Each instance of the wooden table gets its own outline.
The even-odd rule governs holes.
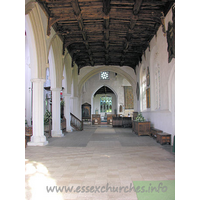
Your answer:
[[[156,138],[157,142],[159,142],[161,145],[167,143],[171,144],[171,134],[165,133],[166,132],[162,133],[157,133],[157,140]]]

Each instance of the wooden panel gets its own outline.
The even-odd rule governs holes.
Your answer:
[[[132,121],[131,117],[123,117],[123,127],[126,127],[124,128],[128,127],[132,127]]]
[[[159,142],[161,144],[165,144],[166,143],[171,144],[171,134],[165,133],[157,133],[157,142]]]
[[[157,137],[157,133],[162,133],[164,131],[151,127],[150,130],[150,134],[151,136],[156,138]]]
[[[147,122],[141,122],[133,121],[132,124],[132,131],[136,133],[138,136],[143,135],[150,135],[150,122],[146,121]]]
[[[122,127],[123,119],[122,117],[113,117],[113,122],[112,126],[115,127]]]
[[[100,125],[101,123],[101,121],[100,114],[92,114],[92,124],[95,125]]]
[[[133,120],[135,120],[138,114],[138,112],[133,112]]]
[[[63,47],[67,49],[70,44],[75,44],[67,50],[73,58],[73,52],[77,51],[77,57],[81,58],[73,60],[78,65],[79,69],[87,65],[100,65],[98,64],[128,66],[134,69],[139,62],[143,53],[149,45],[150,41],[156,33],[161,23],[161,12],[163,12],[165,16],[175,1],[173,0],[164,0],[160,1],[144,0],[137,0],[131,1],[125,0],[121,1],[117,0],[95,0],[91,1],[85,0],[73,0],[69,1],[59,0],[37,0],[47,16],[48,20],[47,34],[50,35],[51,26],[64,42]],[[99,48],[102,48],[102,44],[99,43],[103,43],[103,50],[99,53],[98,57],[93,57],[93,49],[97,52]],[[132,50],[137,46],[141,49],[137,52]],[[90,52],[88,57],[82,54],[86,51]],[[107,54],[103,53],[109,50],[113,52],[111,55],[107,52]],[[80,48],[80,43],[84,44],[84,49]],[[91,50],[90,43],[92,42],[93,47]],[[134,56],[127,56],[129,52]],[[118,51],[122,52],[115,54]],[[64,48],[63,53],[65,52]]]
[[[107,114],[107,123],[108,125],[112,125],[113,123],[113,117],[117,117],[116,116],[115,114]]]
[[[150,108],[151,107],[150,100],[150,88],[146,89],[146,102],[147,108]]]
[[[132,127],[132,122],[131,117],[113,117],[113,125],[112,123],[113,127],[123,127],[127,128],[128,127]]]

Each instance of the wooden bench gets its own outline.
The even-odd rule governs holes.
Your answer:
[[[157,133],[162,133],[164,131],[151,127],[150,130],[150,136],[154,138],[158,137],[157,136]]]
[[[163,132],[161,133],[157,133],[157,137],[156,141],[160,143],[161,145],[164,144],[168,143],[171,144],[171,134],[170,134]]]

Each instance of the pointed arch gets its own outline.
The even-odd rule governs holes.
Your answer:
[[[37,58],[38,60],[37,55],[36,44],[35,40],[34,33],[31,22],[29,15],[26,15],[25,18],[25,27],[27,43],[30,45],[28,45],[29,55],[29,62],[31,70],[31,79],[37,78],[38,76],[38,69],[37,65],[38,63]]]
[[[54,88],[60,88],[62,87],[63,71],[64,66],[63,65],[62,48],[62,43],[58,35],[55,35],[52,39],[51,44],[49,50],[49,54],[48,56],[50,72],[51,82],[52,83],[51,87]]]
[[[65,87],[68,94],[71,94],[72,76],[72,71],[71,64],[72,60],[70,55],[68,53],[64,58],[64,69],[65,67],[64,74],[64,78],[66,79],[65,81],[66,85],[63,87]]]
[[[94,94],[102,87],[105,86],[112,90],[116,96],[117,98],[118,96],[117,92],[109,85],[107,84],[102,84],[101,86],[97,87],[97,90],[96,88],[92,94],[91,98],[93,98]]]
[[[111,89],[115,95],[116,99],[116,105],[115,106],[117,110],[118,100],[118,94],[117,93],[110,85],[106,84],[102,84],[102,85],[97,87],[94,91],[91,96],[91,113],[95,112],[94,111],[94,106],[93,101],[94,95],[101,87],[105,86]]]
[[[44,31],[38,5],[38,3],[33,2],[29,4],[26,4],[26,18],[25,26],[29,42],[29,45],[31,45],[30,52],[32,71],[32,78],[41,78],[45,79],[46,76],[47,58],[46,43]]]
[[[103,66],[92,70],[85,75],[79,82],[78,86],[79,92],[80,95],[81,93],[82,88],[84,84],[87,80],[88,80],[93,76],[97,74],[102,71],[109,71],[107,70],[120,74],[122,76],[127,79],[127,80],[131,85],[133,89],[134,92],[136,89],[136,79],[134,79],[127,73],[121,69],[119,68],[121,67],[113,66],[109,66],[109,69],[107,66]]]

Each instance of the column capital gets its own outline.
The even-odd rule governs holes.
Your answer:
[[[51,91],[61,91],[61,88],[51,88]]]
[[[68,92],[63,92],[63,96],[66,96],[71,97],[71,94],[66,93]]]
[[[43,84],[46,80],[47,79],[39,78],[34,78],[29,81],[34,82],[43,82]]]
[[[69,98],[71,99],[78,99],[78,97],[73,97],[75,96],[71,97]]]

